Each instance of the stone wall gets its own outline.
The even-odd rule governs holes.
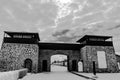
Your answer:
[[[41,51],[40,49],[39,62],[39,72],[42,72],[42,62],[43,60],[47,60],[48,64],[47,69],[47,71],[51,71],[50,70],[51,65],[50,67],[51,60],[51,56],[54,55],[60,54],[65,55],[68,57],[68,64],[69,62],[68,66],[68,70],[71,71],[72,69],[72,65],[71,67],[72,63],[72,60],[77,60],[77,63],[80,59],[80,51],[78,50],[51,50],[45,49],[47,50],[43,49]],[[77,66],[78,68],[78,65]]]
[[[116,54],[117,62],[119,69],[120,72],[120,55]]]
[[[3,43],[1,48],[0,55],[0,71],[7,71],[20,69],[24,67],[24,61],[27,59],[31,59],[32,61],[32,72],[42,72],[42,62],[43,60],[47,60],[47,65],[48,63],[47,70],[48,71],[50,71],[51,56],[53,55],[62,54],[67,56],[68,58],[68,71],[72,71],[72,61],[75,60],[77,61],[77,63],[82,60],[83,64],[83,71],[86,72],[93,72],[93,66],[92,62],[95,61],[96,61],[96,68],[97,72],[117,72],[119,71],[118,67],[115,53],[114,48],[113,46],[86,46],[82,48],[80,49],[82,50],[54,50],[44,49],[40,49],[37,44],[27,44],[11,43]],[[106,56],[107,68],[99,68],[98,65],[99,64],[98,62],[97,51],[104,51]],[[77,70],[75,71],[78,71],[78,66],[77,64]]]
[[[33,64],[32,67],[32,72],[37,72],[38,66],[38,57],[39,49],[37,44],[26,44],[12,43],[3,43],[1,48],[0,55],[0,62],[2,62],[0,65],[0,71],[4,71],[2,70],[7,71],[20,69],[24,67],[24,61],[27,59],[31,59],[33,63],[31,64]]]
[[[113,46],[86,46],[82,48],[81,49],[81,57],[83,61],[83,67],[84,65],[83,71],[86,72],[93,72],[93,61],[96,61],[96,68],[97,72],[118,72],[118,67],[116,58],[115,53]],[[97,55],[97,51],[104,51],[106,56],[107,68],[99,68],[98,65],[99,64],[98,61]]]

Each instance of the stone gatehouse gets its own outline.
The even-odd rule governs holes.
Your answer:
[[[67,56],[67,67],[68,71],[79,71],[78,68],[79,67],[78,63],[81,62],[82,62],[83,72],[93,72],[93,61],[95,61],[96,71],[99,72],[117,72],[119,71],[117,63],[117,59],[115,53],[111,36],[102,36],[90,35],[86,35],[80,39],[75,43],[52,43],[40,42],[40,39],[38,33],[19,32],[13,32],[5,31],[3,41],[0,52],[0,71],[7,71],[20,69],[25,67],[29,69],[29,72],[35,72],[33,73],[43,72],[45,71],[50,72],[51,70],[51,56],[53,55],[62,54]]]

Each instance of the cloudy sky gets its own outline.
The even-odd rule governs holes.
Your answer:
[[[4,31],[16,31],[38,32],[42,41],[49,42],[74,42],[76,41],[84,35],[86,34],[90,34],[95,35],[93,34],[100,35],[108,35],[113,36],[114,44],[116,52],[120,52],[120,5],[120,0],[0,0],[0,42],[2,42],[3,32]]]

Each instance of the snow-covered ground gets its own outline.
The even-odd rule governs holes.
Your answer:
[[[51,72],[67,72],[67,67],[54,65],[51,65]]]
[[[69,72],[68,72],[66,67],[58,66],[53,65],[51,68],[52,71],[51,72],[47,72],[35,74],[29,74],[22,79],[20,80],[87,80],[83,78],[73,74]]]
[[[53,65],[51,67],[51,72],[37,73],[39,74],[32,74],[28,73],[27,76],[26,76],[22,79],[20,80],[88,80],[88,79],[84,78],[84,77],[73,74],[67,71],[67,68],[65,67]],[[97,77],[99,77],[95,79],[97,80],[120,80],[120,73],[97,73]],[[94,75],[91,73],[78,73],[78,74],[88,77],[93,78]],[[92,80],[90,78],[89,80]]]
[[[95,80],[120,80],[120,73],[97,73],[96,76],[95,76],[91,73],[80,73],[76,72],[79,74],[83,76],[87,76],[86,77],[97,79]],[[94,78],[94,77],[98,76],[96,77],[98,78]]]

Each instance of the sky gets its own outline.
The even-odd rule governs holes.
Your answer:
[[[74,43],[83,36],[87,34],[94,35],[98,35],[113,36],[113,40],[116,53],[120,52],[120,13],[120,0],[0,0],[0,41],[2,44],[3,35],[3,31],[10,31],[29,32],[38,32],[40,36],[41,42],[70,42]]]

